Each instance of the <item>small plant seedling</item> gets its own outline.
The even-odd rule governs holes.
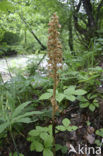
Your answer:
[[[63,119],[62,123],[63,125],[56,126],[56,129],[60,131],[74,131],[78,129],[78,127],[76,126],[71,126],[71,122],[68,118],[64,118],[66,119]]]
[[[93,111],[92,112],[96,111],[94,110],[99,107],[99,104],[96,98],[97,98],[97,95],[93,95],[89,94],[88,93],[87,98],[83,97],[79,96],[81,97],[78,97],[78,99],[80,102],[80,108],[87,108],[88,106],[89,110]]]
[[[9,156],[18,156],[18,153],[16,152],[12,153],[14,154],[10,153],[9,152]],[[19,156],[25,156],[23,154],[19,153]]]
[[[31,142],[30,149],[32,151],[43,152],[43,156],[53,156],[53,150],[52,152],[53,144],[53,140],[52,129],[52,125],[50,125],[47,127],[35,126],[37,127],[29,132],[29,137],[26,139]],[[78,127],[76,126],[72,126],[70,125],[71,123],[69,119],[66,118],[62,121],[63,125],[57,126],[56,127],[56,131],[57,129],[56,134],[59,131],[73,131],[77,130]],[[57,144],[56,145],[56,151],[61,150],[63,154],[64,153],[67,151],[67,148],[64,146]]]
[[[98,130],[96,130],[96,135],[100,136],[102,139],[103,137],[103,128],[102,128]],[[98,146],[102,146],[103,144],[103,138],[102,140],[102,141],[98,139],[96,139],[95,142]]]
[[[43,156],[49,156],[47,155],[52,156],[53,156],[52,148],[53,140],[52,131],[52,127],[51,125],[48,127],[44,127],[36,126],[36,129],[32,130],[29,132],[29,136],[27,140],[31,142],[30,149],[31,151],[35,151],[34,150],[38,152],[43,152]]]

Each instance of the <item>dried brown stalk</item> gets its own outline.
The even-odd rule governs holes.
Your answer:
[[[53,142],[53,152],[54,156],[55,156],[55,113],[59,110],[56,99],[56,89],[59,81],[59,77],[58,70],[61,69],[62,69],[62,49],[61,42],[59,40],[59,34],[58,29],[61,27],[58,20],[58,16],[54,13],[51,20],[48,25],[50,26],[49,28],[48,47],[48,56],[49,60],[48,61],[49,77],[53,78],[54,83],[53,88],[53,95],[51,99],[52,109],[52,129],[54,141]]]

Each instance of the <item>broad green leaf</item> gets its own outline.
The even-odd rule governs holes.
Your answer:
[[[83,95],[87,93],[85,90],[79,89],[77,90],[76,90],[74,94],[77,95]]]
[[[28,123],[32,122],[31,119],[26,117],[27,118],[22,118],[16,121],[15,119],[15,123]]]
[[[93,101],[93,104],[97,107],[99,107],[99,103]]]
[[[56,151],[61,150],[62,149],[62,145],[58,144],[56,144]]]
[[[48,139],[49,135],[46,133],[41,133],[40,136],[44,141]]]
[[[65,97],[65,95],[61,93],[58,93],[56,96],[56,100],[60,103]]]
[[[89,108],[92,112],[95,110],[95,106],[92,104],[91,105],[90,103]]]
[[[0,121],[1,121],[5,122],[5,118],[4,117],[0,117]]]
[[[52,93],[53,96],[53,89],[48,89],[47,92]],[[58,94],[58,90],[56,90],[56,94]]]
[[[98,100],[94,99],[93,102],[94,103],[98,103]]]
[[[101,144],[100,140],[96,139],[95,141],[95,145],[96,144],[99,146],[101,146]]]
[[[66,94],[65,98],[68,100],[73,101],[71,102],[75,101],[76,97],[72,95],[68,95],[68,97]]]
[[[6,123],[0,124],[0,133],[2,133],[9,125],[9,123],[7,121]]]
[[[78,96],[77,99],[82,102],[87,102],[88,100],[82,96]]]
[[[12,156],[12,153],[9,153],[9,156]]]
[[[76,126],[70,126],[66,129],[69,131],[74,131],[78,129],[78,127]]]
[[[65,127],[68,127],[70,124],[71,123],[69,119],[67,118],[65,118],[62,122]]]
[[[48,132],[51,136],[52,134],[52,125],[49,125],[48,130]]]
[[[42,152],[43,150],[43,146],[40,142],[36,141],[34,141],[32,142],[30,147],[31,151],[36,150],[38,152]]]
[[[102,128],[96,131],[97,136],[98,135],[102,137],[103,137],[103,128]]]
[[[64,126],[60,125],[61,126],[57,126],[56,129],[60,131],[65,131],[66,129]]]
[[[97,103],[97,100],[95,98],[97,97],[97,94],[95,94],[91,96],[90,95],[89,99],[95,99],[96,101]]]
[[[85,103],[81,103],[80,105],[80,108],[85,108],[89,106],[89,102]]]
[[[11,122],[15,122],[15,121],[20,119],[26,117],[33,115],[38,115],[43,113],[39,111],[31,111],[33,112],[29,112],[22,114],[24,115],[19,115],[11,120],[13,121]]]
[[[61,150],[63,152],[61,153],[66,153],[67,151],[67,147],[59,144],[56,144],[56,151]]]
[[[43,152],[43,156],[53,156],[53,152],[49,149],[47,149],[45,148]]]
[[[64,94],[69,95],[67,96],[74,94],[75,92],[75,90],[76,86],[69,86],[65,91],[64,89]]]
[[[36,126],[36,130],[42,133],[43,132],[48,132],[48,127],[46,127]]]
[[[45,93],[41,95],[39,99],[40,100],[45,100],[49,99],[52,95],[52,93]]]
[[[35,147],[37,152],[41,152],[43,149],[43,145],[40,143],[36,141],[35,142]]]
[[[8,105],[8,107],[12,112],[15,107],[15,99],[11,97],[13,96],[8,92],[7,93]]]
[[[53,140],[53,136],[49,135],[47,139],[45,141],[44,139],[44,144],[46,148],[48,148],[52,147]]]
[[[16,152],[12,153],[14,154],[10,153],[9,152],[9,156],[18,156],[18,153]],[[23,154],[19,153],[19,156],[25,156]]]
[[[62,146],[62,149],[61,150],[63,154],[66,154],[68,150],[69,149],[65,146]]]
[[[53,94],[53,89],[49,89],[46,91]]]
[[[40,134],[39,131],[35,130],[31,130],[29,133],[30,136],[38,136]]]
[[[71,126],[72,130],[74,131],[78,129],[78,127],[76,126]]]
[[[12,118],[15,117],[20,114],[25,107],[31,103],[29,100],[28,102],[26,102],[24,103],[19,105],[14,111],[12,115]]]

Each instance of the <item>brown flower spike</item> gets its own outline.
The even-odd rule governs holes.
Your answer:
[[[58,29],[61,27],[58,20],[58,16],[54,13],[50,22],[49,23],[49,30],[48,34],[49,32],[48,43],[48,59],[49,57],[48,63],[49,77],[53,78],[54,83],[53,88],[53,95],[51,99],[52,109],[52,125],[53,141],[53,154],[54,156],[56,155],[55,148],[55,113],[59,110],[56,99],[56,89],[59,81],[59,77],[58,70],[62,68],[62,49],[61,42],[59,40],[59,34]]]
[[[60,32],[59,34],[58,30],[60,27],[61,29],[61,25],[59,24],[58,17],[56,14],[57,13],[54,13],[51,20],[48,25],[50,26],[49,30],[48,34],[49,32],[48,43],[48,58],[49,58],[48,62],[49,76],[53,78],[54,82],[56,79],[56,85],[57,85],[59,80],[59,76],[57,72],[58,70],[62,68],[62,49],[61,42],[59,40],[59,36]]]
[[[51,20],[48,25],[50,26],[49,30],[48,34],[49,32],[48,43],[48,56],[49,60],[48,61],[49,77],[53,78],[54,82],[53,93],[53,98],[52,96],[51,101],[53,108],[54,115],[55,113],[58,109],[58,106],[55,98],[56,96],[56,88],[58,84],[59,80],[59,76],[58,71],[60,69],[62,69],[62,49],[61,42],[59,40],[59,35],[60,33],[58,31],[59,28],[61,28],[61,25],[59,24],[58,17],[56,14],[57,13],[54,13]]]

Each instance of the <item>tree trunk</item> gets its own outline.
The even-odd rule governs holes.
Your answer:
[[[72,53],[74,49],[73,46],[73,32],[72,28],[73,30],[72,25],[72,13],[69,18],[68,25],[69,34],[69,38],[68,42],[70,49],[70,50]]]

